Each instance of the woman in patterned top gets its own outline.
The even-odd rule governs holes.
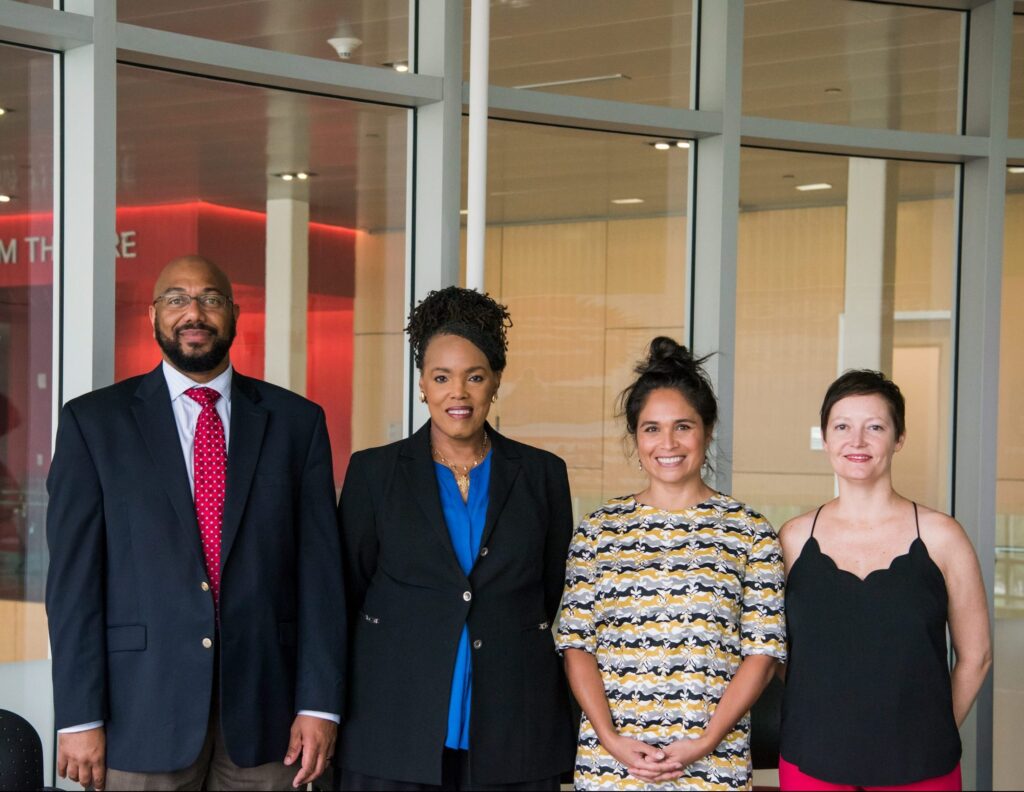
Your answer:
[[[621,408],[650,486],[638,494],[614,498],[580,523],[570,548],[562,615],[557,642],[564,655],[569,682],[583,711],[574,776],[576,789],[750,789],[749,711],[785,655],[782,558],[774,530],[764,518],[741,503],[706,486],[701,474],[717,416],[717,402],[701,363],[670,338],[658,337],[651,342],[649,357],[635,369],[639,376],[621,396]]]

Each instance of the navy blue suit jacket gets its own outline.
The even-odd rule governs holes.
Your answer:
[[[185,768],[196,760],[206,734],[213,688],[219,687],[221,724],[229,754],[239,767],[283,760],[294,715],[301,709],[341,713],[344,705],[341,679],[345,629],[339,543],[335,519],[331,453],[322,408],[284,389],[234,373],[221,556],[220,628],[218,633],[211,594],[203,589],[206,575],[192,495],[165,378],[159,366],[153,371],[72,400],[62,411],[48,486],[47,537],[51,556],[46,598],[52,648],[56,728],[105,720],[108,766],[124,771],[163,772]],[[203,646],[206,638],[219,642],[214,649]]]

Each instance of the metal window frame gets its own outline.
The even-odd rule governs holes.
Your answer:
[[[689,264],[694,276],[687,299],[691,340],[697,351],[718,351],[714,374],[723,406],[718,435],[720,458],[731,460],[732,449],[739,152],[744,145],[842,155],[961,164],[959,287],[955,316],[957,357],[952,434],[954,511],[975,543],[990,596],[994,574],[994,526],[1002,252],[1006,161],[1024,161],[1024,139],[1007,138],[1013,0],[900,0],[891,4],[962,10],[970,16],[963,65],[965,83],[960,96],[966,134],[951,135],[825,125],[742,115],[743,0],[694,0],[697,20],[694,53],[694,109],[658,107],[491,86],[489,92],[490,117],[580,129],[694,139]],[[114,267],[104,242],[113,234],[115,195],[116,84],[102,81],[119,62],[280,89],[410,108],[407,299],[410,306],[430,289],[458,282],[459,264],[459,206],[461,199],[461,118],[468,91],[462,80],[462,3],[458,0],[410,0],[410,36],[414,73],[407,74],[208,40],[115,22],[115,0],[68,0],[77,13],[0,0],[0,42],[60,52],[65,82],[76,90],[60,92],[63,112],[55,115],[63,188],[55,200],[55,309],[56,402],[112,381]],[[964,784],[989,789],[992,778],[992,687],[990,678],[964,731]],[[415,372],[405,360],[406,427],[410,431],[425,416],[415,397]],[[731,485],[731,465],[719,464],[718,486]],[[61,301],[63,290],[89,294],[88,300]],[[83,157],[90,161],[77,172],[70,162]],[[76,206],[75,214],[60,214],[63,206]],[[67,123],[79,124],[69,135]]]

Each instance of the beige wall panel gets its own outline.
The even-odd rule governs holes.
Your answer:
[[[998,474],[1000,483],[997,500],[997,511],[1001,513],[1024,513],[1024,354],[1021,349],[1021,341],[1024,337],[1024,194],[1007,195],[1004,232],[1004,266],[1001,316],[1002,327],[1000,352]]]
[[[601,492],[602,482],[602,472],[600,468],[584,468],[568,467],[568,473],[572,498],[574,519],[577,525],[581,518],[591,513],[600,507],[605,499]]]
[[[943,476],[946,459],[940,450],[944,433],[937,396],[940,391],[942,351],[939,346],[907,346],[893,349],[893,378],[900,387],[906,402],[907,440],[893,460],[893,486],[904,496],[930,507],[946,510],[947,506],[940,491],[940,480]]]
[[[895,281],[895,311],[951,310],[952,306],[953,275],[952,271],[954,236],[956,228],[952,198],[901,202],[898,207],[897,232],[897,251]]]
[[[742,213],[739,220],[735,418],[734,433],[734,475],[751,474],[827,474],[831,471],[823,452],[810,450],[810,428],[818,424],[818,412],[824,391],[836,375],[838,342],[838,315],[843,309],[845,238],[845,207],[831,207]]]
[[[600,469],[602,451],[604,330],[606,223],[574,223],[555,225],[508,226],[503,229],[501,299],[508,304],[514,325],[510,332],[509,364],[502,381],[500,405],[501,431],[521,441],[542,446],[564,458],[569,466]]]
[[[4,625],[4,629],[0,631],[0,663],[7,663],[47,659],[48,653],[47,620],[43,603],[0,600],[0,625]]]
[[[786,520],[810,510],[834,497],[835,480],[830,467],[826,472],[815,474],[754,473],[738,473],[734,475],[732,495],[766,516],[777,529]]]
[[[385,444],[402,438],[403,399],[401,374],[403,367],[405,339],[404,332],[381,334],[355,334],[354,346],[352,428],[352,451],[356,451]]]
[[[683,327],[689,310],[686,304],[686,275],[688,254],[686,217],[676,216],[612,221],[608,222],[608,246],[606,326],[610,328],[644,328],[656,323]]]
[[[359,232],[356,238],[355,258],[356,256],[354,330],[357,335],[363,333],[401,332],[405,325],[405,233],[398,231],[375,233]]]
[[[639,492],[647,486],[647,477],[637,469],[637,460],[632,442],[624,442],[625,431],[625,421],[623,417],[617,417],[618,397],[634,378],[633,367],[646,356],[651,339],[659,335],[666,335],[683,342],[683,327],[668,327],[621,329],[607,329],[606,334],[604,365],[605,377],[604,392],[603,465],[602,491],[605,498]]]

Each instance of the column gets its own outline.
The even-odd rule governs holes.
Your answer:
[[[309,267],[308,243],[309,201],[292,198],[272,198],[267,201],[266,252],[265,379],[302,395],[306,394],[308,289]]]

